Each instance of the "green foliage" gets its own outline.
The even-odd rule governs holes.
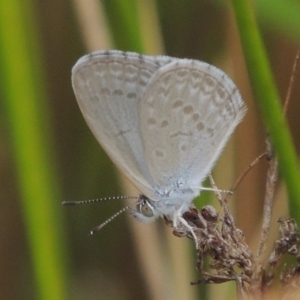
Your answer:
[[[243,48],[253,89],[257,96],[257,102],[262,114],[264,120],[270,133],[270,137],[274,146],[275,153],[278,154],[279,166],[286,183],[289,196],[290,211],[291,215],[299,222],[300,200],[300,177],[297,157],[289,130],[280,103],[280,99],[271,71],[267,57],[256,23],[253,10],[247,1],[232,0],[232,2]]]
[[[2,100],[8,125],[12,152],[15,160],[15,172],[18,179],[22,209],[28,244],[31,254],[31,262],[35,274],[38,299],[66,299],[66,258],[61,213],[61,209],[57,204],[60,198],[58,179],[53,152],[49,119],[49,110],[46,99],[42,57],[38,43],[38,34],[35,19],[35,13],[29,1],[11,0],[13,1],[1,1],[0,8],[0,68]]]

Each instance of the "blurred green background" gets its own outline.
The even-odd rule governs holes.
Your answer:
[[[171,56],[200,59],[215,65],[227,72],[236,83],[248,107],[247,115],[228,145],[216,167],[215,178],[219,188],[228,189],[237,177],[255,157],[265,150],[266,132],[250,86],[232,10],[228,1],[164,0],[73,0],[34,1],[26,0],[1,0],[0,5],[0,165],[0,221],[0,299],[90,299],[234,299],[234,284],[226,284],[207,287],[189,285],[200,276],[195,271],[195,250],[189,239],[177,239],[160,221],[149,225],[138,224],[124,213],[92,238],[87,235],[90,229],[106,220],[122,207],[122,200],[79,207],[61,207],[61,201],[82,200],[119,195],[136,195],[136,191],[122,178],[96,141],[83,120],[72,91],[71,82],[71,68],[81,55],[99,49],[117,49],[150,54],[166,54]],[[264,40],[271,66],[281,98],[285,97],[300,39],[300,1],[268,0],[253,1],[255,14]],[[231,204],[239,227],[244,230],[247,242],[256,250],[265,186],[267,163],[261,162],[250,173],[239,187]],[[300,102],[300,72],[297,71],[287,116],[296,148],[300,150]],[[276,232],[276,217],[288,214],[286,195],[282,184],[279,180],[274,217],[274,236]],[[199,204],[209,201],[207,193]]]

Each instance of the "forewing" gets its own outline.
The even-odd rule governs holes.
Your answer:
[[[231,134],[244,115],[245,109],[239,93],[233,82],[220,70],[206,63],[190,60],[179,59],[159,69],[154,75],[140,104],[140,113],[142,129],[143,142],[145,146],[145,154],[149,169],[157,187],[165,190],[181,181],[191,185],[199,185],[209,173]]]
[[[72,80],[74,92],[80,108],[87,123],[95,136],[101,145],[113,161],[136,186],[140,190],[145,193],[150,190],[153,183],[146,163],[139,124],[138,109],[138,103],[143,95],[152,76],[160,67],[169,63],[172,59],[168,57],[156,57],[144,56],[132,53],[117,51],[99,51],[83,57],[77,62],[72,71]]]

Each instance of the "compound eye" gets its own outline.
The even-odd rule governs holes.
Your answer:
[[[138,209],[140,212],[142,214],[147,217],[153,217],[154,215],[153,208],[151,204],[147,201],[142,201],[139,205]]]

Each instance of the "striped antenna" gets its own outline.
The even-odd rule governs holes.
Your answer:
[[[113,220],[118,216],[129,209],[132,205],[129,205],[125,207],[116,213],[104,222],[96,227],[90,231],[89,235],[91,236],[95,234],[95,233],[99,231],[105,226]],[[136,204],[132,204],[134,205]]]
[[[66,201],[62,202],[62,205],[67,206],[72,206],[88,204],[95,203],[112,200],[132,199],[138,199],[138,197],[134,196],[114,196],[116,197],[111,197],[103,198],[93,199],[81,201]]]
[[[100,198],[81,201],[66,201],[62,202],[62,205],[67,206],[74,206],[88,204],[95,203],[112,200],[129,199],[139,199],[139,197],[133,196],[116,196],[114,197]],[[104,222],[93,229],[89,232],[90,237],[100,230],[106,225],[109,223],[125,211],[129,209],[134,205],[136,205],[136,203],[125,207],[116,213]]]

